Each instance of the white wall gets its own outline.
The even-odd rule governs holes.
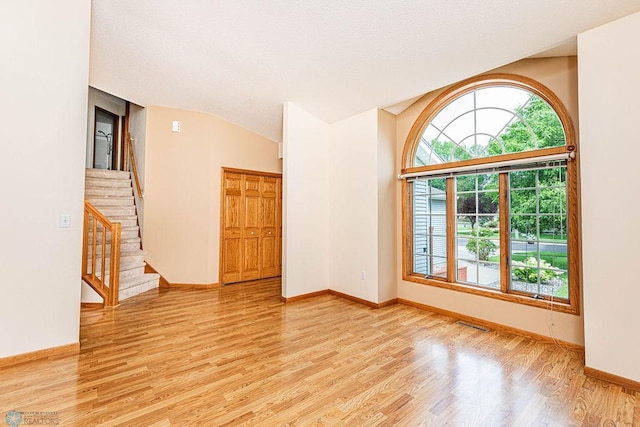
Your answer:
[[[277,173],[282,172],[282,162],[278,158],[278,146],[275,142],[224,120],[212,114],[149,105],[146,109],[145,178],[145,202],[143,247],[146,253],[145,260],[171,283],[198,284],[211,284],[219,282],[220,237],[220,212],[222,167],[227,167]],[[181,121],[181,132],[172,132],[172,121]]]
[[[640,300],[640,288],[637,269],[639,253],[640,229],[637,225],[639,207],[636,184],[640,181],[638,162],[640,155],[640,141],[638,137],[637,117],[640,112],[640,43],[640,14],[635,14],[579,35],[578,39],[579,57],[580,129],[582,172],[582,207],[586,366],[640,382],[640,343],[638,339],[638,308]]]
[[[378,238],[377,149],[377,109],[373,109],[330,125],[330,141],[325,146],[330,150],[330,228],[331,246],[330,263],[331,269],[330,288],[334,290],[373,302],[378,302]]]
[[[395,117],[389,113],[370,110],[329,125],[290,103],[285,106],[284,137],[284,253],[283,296],[290,297],[330,289],[376,303],[396,298],[395,185]]]
[[[80,276],[85,155],[90,21],[90,2],[83,0],[38,1],[25,0],[17,2],[0,2],[0,79],[2,97],[0,116],[7,125],[0,127],[0,142],[3,148],[0,163],[0,196],[4,208],[0,210],[0,315],[0,357],[4,357],[79,342]],[[71,228],[59,228],[59,214],[72,214]]]
[[[396,255],[399,241],[396,231],[397,175],[399,170],[395,155],[396,141],[396,116],[379,109],[378,114],[377,172],[378,227],[378,302],[383,302],[397,298],[397,259]]]
[[[330,245],[329,206],[330,192],[329,125],[291,103],[286,103],[284,107],[283,164],[283,267],[282,290],[284,298],[329,289],[330,265],[329,255]]]

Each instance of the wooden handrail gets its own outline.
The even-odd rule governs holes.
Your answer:
[[[85,200],[84,211],[83,236],[82,263],[81,277],[88,284],[103,298],[104,305],[108,307],[117,306],[119,301],[118,293],[119,289],[120,253],[121,226],[119,222],[111,222],[87,200]],[[109,280],[106,280],[105,268],[106,264],[106,254],[108,245],[110,247],[109,264]],[[98,238],[98,233],[101,233],[101,250],[100,259],[97,258]],[[107,231],[111,236],[111,241],[107,243]],[[92,233],[91,240],[89,235],[90,229]],[[89,259],[89,251],[91,247],[91,256]],[[100,271],[97,270],[99,260]],[[97,228],[99,223],[102,229]]]
[[[139,198],[143,198],[144,196],[143,191],[142,191],[136,165],[135,156],[130,136],[127,131],[126,143],[127,145],[131,163],[131,169]]]
[[[137,191],[138,197],[142,199],[144,196],[137,170],[135,158],[135,154],[129,130],[130,104],[128,100],[125,107],[124,140],[124,157],[123,166],[125,171],[131,170]],[[129,168],[129,160],[131,166]]]

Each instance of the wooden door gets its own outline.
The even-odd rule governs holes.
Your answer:
[[[242,236],[242,226],[244,222],[243,213],[243,177],[241,174],[229,173],[225,173],[222,184],[223,188],[222,233],[223,236],[221,250],[221,274],[223,283],[230,283],[237,282],[242,280]]]
[[[277,200],[278,192],[277,187],[278,183],[278,179],[273,177],[262,177],[262,184],[261,198],[262,204],[262,220],[261,273],[262,278],[278,276],[278,264],[277,217]]]
[[[235,170],[223,170],[223,180],[221,222],[220,280],[222,284],[253,280],[281,275],[281,177],[277,175]]]
[[[261,227],[261,217],[260,176],[244,175],[243,179],[244,185],[244,207],[243,242],[243,269],[242,280],[253,280],[261,278],[260,269],[260,257],[261,237],[260,233]]]
[[[276,217],[277,238],[276,245],[277,250],[276,253],[277,258],[276,269],[276,275],[282,275],[282,179],[277,177]]]

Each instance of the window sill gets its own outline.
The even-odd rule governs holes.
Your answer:
[[[429,279],[423,277],[411,275],[404,275],[403,280],[410,282],[452,290],[491,298],[509,302],[541,308],[574,315],[579,315],[579,308],[577,304],[571,304],[559,301],[539,300],[527,295],[511,294],[504,293],[488,289],[484,289],[462,284],[447,282],[443,280]]]

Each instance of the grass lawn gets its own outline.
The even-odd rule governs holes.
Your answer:
[[[541,233],[540,238],[541,241],[559,241],[566,242],[567,240],[567,236],[565,235],[563,236],[551,234]]]

